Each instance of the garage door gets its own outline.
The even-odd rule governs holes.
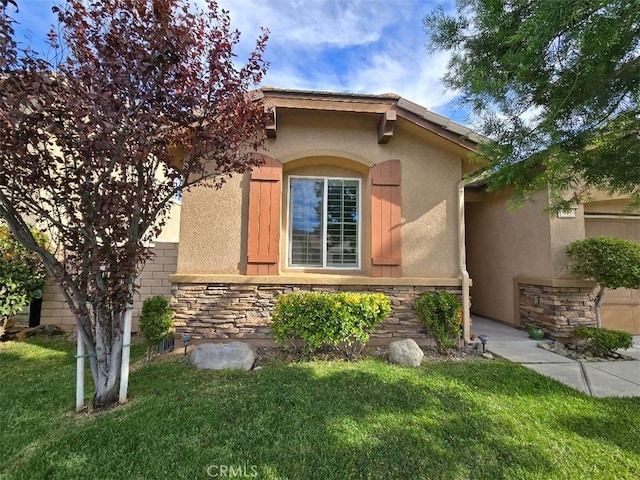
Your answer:
[[[615,290],[607,290],[604,295],[602,314],[603,327],[623,330],[636,334],[640,334],[640,290],[617,289]],[[602,216],[585,217],[586,237],[599,236],[607,236],[631,240],[640,243],[640,218],[609,218]]]

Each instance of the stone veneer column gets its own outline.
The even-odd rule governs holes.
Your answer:
[[[519,293],[519,308],[521,324],[527,328],[534,326],[541,328],[551,337],[560,339],[571,337],[574,328],[578,325],[596,326],[595,309],[595,298],[593,294],[593,284],[566,280],[556,280],[542,281],[529,280],[516,282]]]
[[[386,294],[390,298],[392,309],[390,316],[381,323],[371,337],[379,343],[389,342],[398,338],[427,338],[425,330],[413,313],[412,306],[416,297],[427,290],[433,292],[445,290],[461,297],[461,287],[377,285],[314,285],[209,283],[205,284],[183,283],[174,283],[172,289],[172,307],[175,313],[174,324],[178,334],[189,333],[198,338],[221,339],[270,339],[269,324],[278,295],[296,291],[307,292],[378,292]]]

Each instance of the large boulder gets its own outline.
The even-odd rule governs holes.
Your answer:
[[[255,362],[256,355],[252,346],[243,342],[235,341],[227,344],[217,343],[208,343],[198,345],[192,352],[190,356],[191,362],[196,368],[217,370],[228,369],[239,369],[250,370]]]
[[[420,365],[424,357],[424,353],[417,343],[411,338],[392,342],[389,346],[389,362],[400,365],[416,367]]]

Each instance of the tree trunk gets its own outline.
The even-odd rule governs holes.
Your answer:
[[[99,409],[108,407],[117,403],[118,397],[118,383],[112,384],[108,383],[108,376],[101,375],[99,379],[94,378],[95,386],[95,391],[92,403],[94,409]]]
[[[119,322],[113,326],[113,332],[110,339],[106,335],[104,329],[99,327],[99,320],[96,324],[95,339],[96,343],[95,348],[96,356],[91,358],[92,368],[91,368],[95,391],[92,404],[94,408],[104,408],[117,403],[119,394],[119,383],[121,367],[123,341],[122,328]],[[122,318],[122,314],[112,314],[117,318]]]
[[[599,286],[599,289],[596,296],[595,306],[596,320],[596,325],[598,328],[602,328],[601,309],[603,298],[605,288],[603,286]]]

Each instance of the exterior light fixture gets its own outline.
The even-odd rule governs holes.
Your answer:
[[[184,356],[186,356],[187,352],[187,348],[192,338],[191,334],[183,333],[181,337],[184,347]]]
[[[486,346],[487,340],[488,342],[488,337],[487,335],[481,334],[482,335],[478,335],[478,339],[481,341],[482,347],[482,353],[485,353]]]

